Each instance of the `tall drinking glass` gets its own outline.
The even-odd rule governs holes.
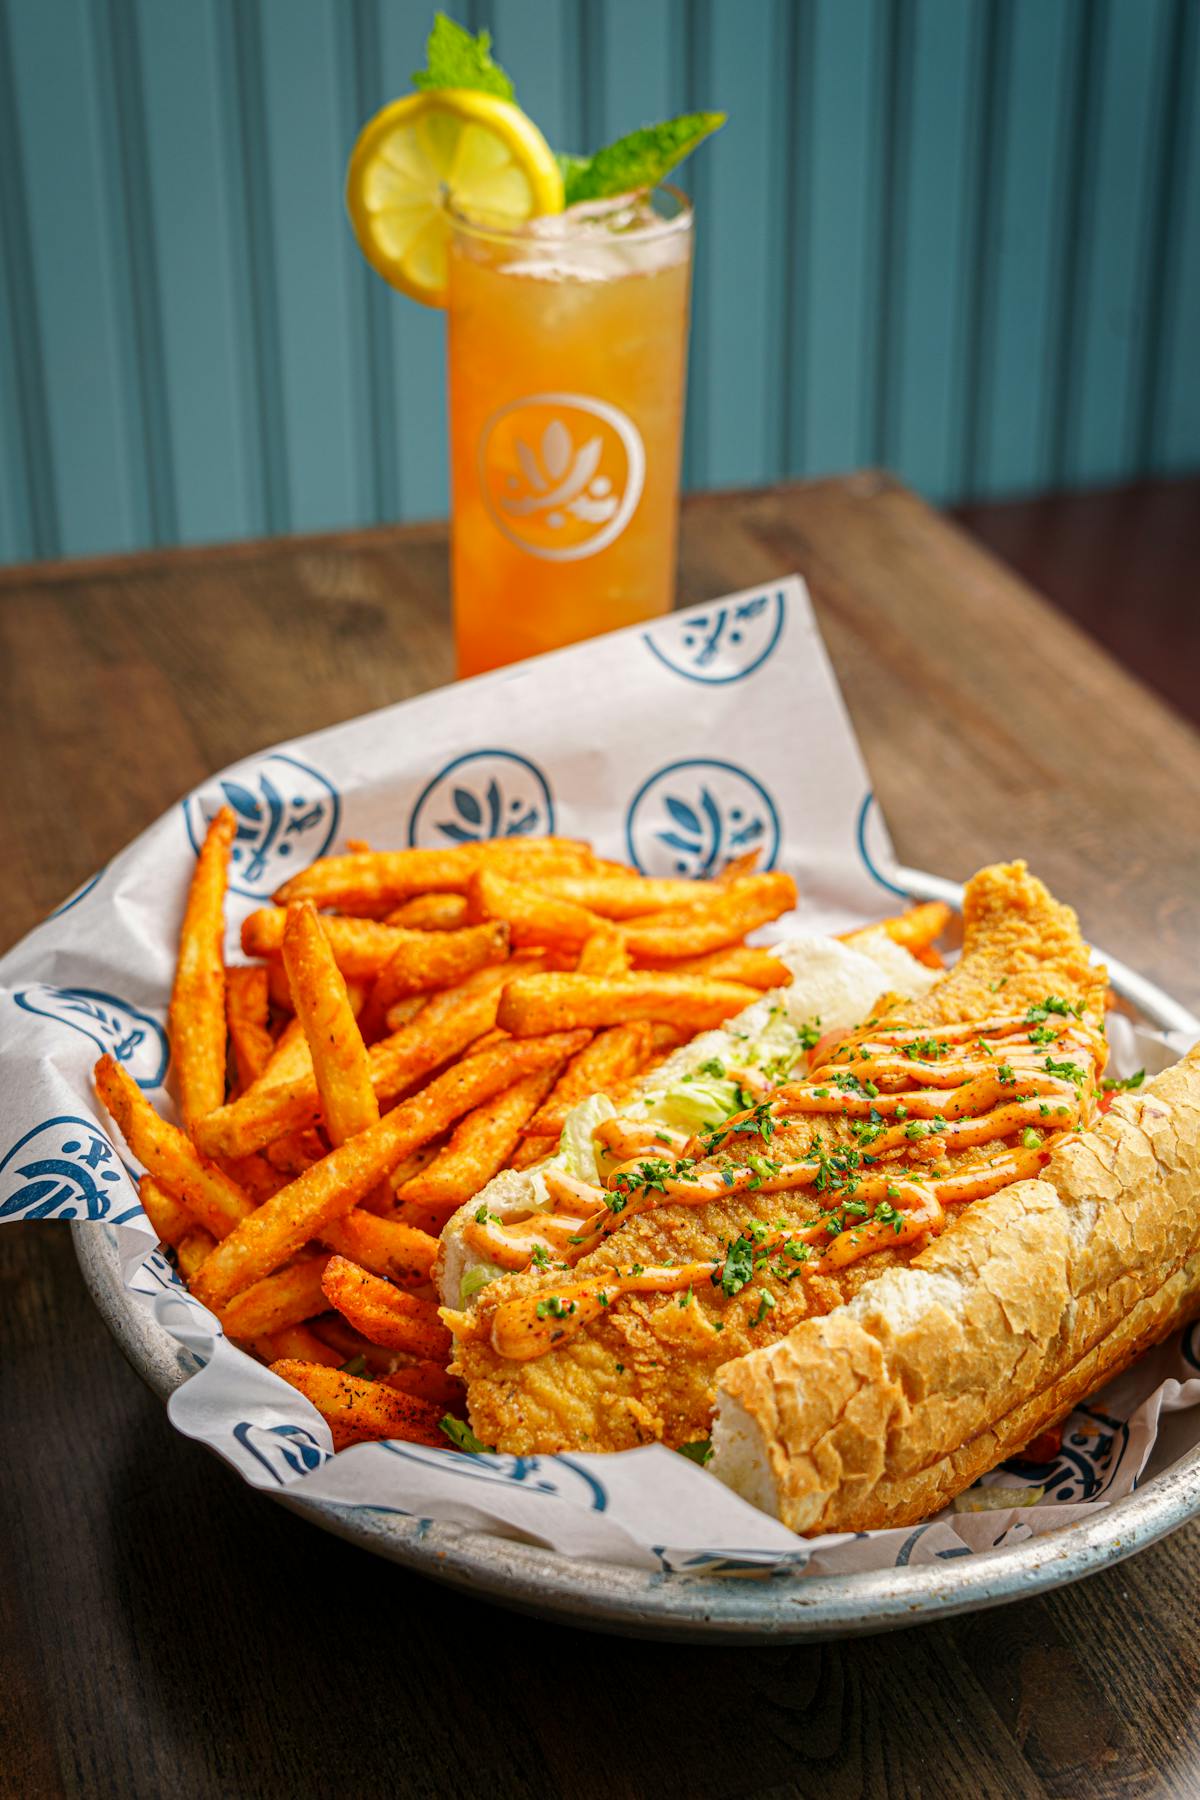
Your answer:
[[[675,189],[663,188],[648,196],[596,203],[505,230],[463,217],[454,218],[449,261],[448,350],[454,609],[459,674],[465,676],[664,613],[672,606],[674,579],[693,225],[691,205]]]

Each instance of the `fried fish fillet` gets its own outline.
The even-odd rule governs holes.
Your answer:
[[[498,1313],[508,1303],[539,1295],[550,1305],[565,1276],[553,1267],[527,1269],[490,1282],[470,1314],[442,1313],[457,1337],[454,1371],[467,1382],[471,1428],[480,1440],[506,1452],[613,1451],[657,1441],[678,1446],[708,1437],[720,1366],[783,1337],[802,1320],[839,1307],[884,1268],[908,1260],[929,1240],[919,1236],[898,1249],[882,1249],[828,1272],[803,1270],[801,1278],[765,1258],[749,1282],[732,1296],[706,1279],[678,1291],[616,1294],[605,1310],[541,1355],[519,1361],[498,1353],[492,1341]],[[1052,996],[1102,1028],[1106,974],[1092,964],[1072,910],[1054,900],[1021,862],[984,869],[966,887],[963,950],[959,963],[918,1002],[881,997],[874,1014],[887,1027],[943,1028],[1020,1015]],[[719,1266],[730,1245],[757,1231],[794,1232],[813,1223],[815,1198],[808,1187],[765,1193],[740,1190],[700,1204],[661,1204],[632,1216],[569,1272],[572,1283],[624,1270],[707,1262]],[[784,1122],[770,1136],[770,1157],[779,1162],[846,1143],[850,1128],[838,1116],[827,1114]],[[930,1141],[916,1140],[887,1161],[887,1172],[930,1168]],[[721,1147],[725,1165],[744,1163],[765,1149],[764,1140],[745,1131]],[[977,1148],[941,1158],[940,1169],[967,1170],[985,1155]],[[947,1229],[954,1229],[956,1210],[946,1209]]]

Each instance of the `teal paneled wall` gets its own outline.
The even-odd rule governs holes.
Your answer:
[[[700,216],[686,476],[691,487],[743,483],[885,462],[936,501],[1200,467],[1200,0],[463,0],[458,16],[490,27],[525,105],[557,145],[589,147],[638,123],[695,105],[728,108],[732,122],[685,172]],[[393,294],[360,261],[341,211],[341,174],[359,122],[409,83],[432,12],[425,0],[0,0],[0,561],[431,516],[446,510],[442,322]]]

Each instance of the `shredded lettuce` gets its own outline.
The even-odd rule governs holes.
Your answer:
[[[616,1116],[616,1107],[605,1094],[594,1094],[578,1105],[568,1114],[556,1159],[568,1174],[582,1180],[594,1183],[600,1179],[592,1135],[600,1124]]]
[[[460,1304],[464,1304],[472,1298],[488,1283],[504,1272],[498,1266],[489,1262],[480,1262],[468,1269],[462,1276],[460,1282]]]
[[[652,1098],[651,1113],[656,1120],[692,1135],[705,1128],[717,1125],[741,1109],[738,1084],[732,1079],[697,1073]]]

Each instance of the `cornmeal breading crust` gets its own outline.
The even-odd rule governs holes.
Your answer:
[[[803,1322],[842,1306],[885,1270],[907,1263],[921,1246],[913,1246],[871,1255],[836,1272],[785,1282],[764,1271],[739,1296],[724,1300],[705,1281],[685,1307],[676,1293],[626,1296],[564,1344],[532,1361],[516,1362],[497,1355],[489,1339],[490,1322],[504,1301],[561,1286],[562,1275],[533,1269],[498,1279],[485,1289],[472,1317],[472,1331],[457,1342],[454,1369],[467,1381],[472,1431],[484,1442],[513,1453],[622,1449],[657,1440],[677,1446],[709,1435],[719,1367],[785,1337]],[[1072,910],[1056,902],[1020,862],[984,870],[966,888],[963,954],[957,966],[920,1001],[886,1002],[889,1024],[936,1025],[1018,1013],[1052,993],[1085,1005],[1096,1020],[1103,1015],[1104,972],[1092,965]],[[665,1205],[633,1218],[573,1270],[575,1280],[612,1267],[714,1259],[752,1223],[797,1225],[812,1218],[813,1199],[805,1189],[760,1196],[748,1192],[698,1206]],[[786,1159],[808,1147],[814,1125],[808,1120],[784,1127],[772,1142],[772,1156]],[[947,1236],[955,1236],[974,1207],[951,1213]],[[764,1308],[763,1290],[775,1304]],[[743,1153],[762,1147],[749,1141]]]

